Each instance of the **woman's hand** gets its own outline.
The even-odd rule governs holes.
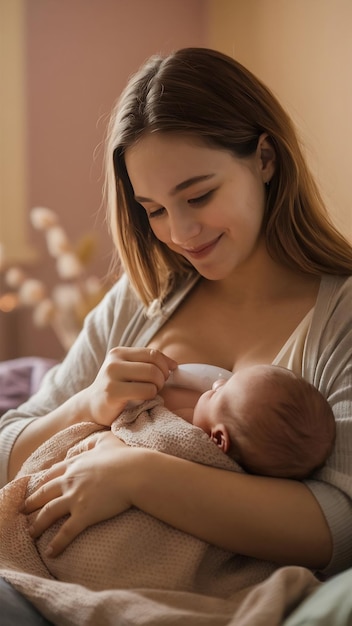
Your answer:
[[[138,450],[127,446],[110,432],[104,431],[87,438],[87,444],[82,443],[77,455],[56,464],[48,471],[45,481],[26,501],[23,512],[27,514],[38,511],[32,522],[30,529],[31,536],[36,539],[56,521],[68,515],[47,550],[47,556],[57,556],[86,528],[101,521],[108,519],[128,509],[132,504],[129,498],[130,478],[134,473],[127,470],[134,464],[135,454]]]
[[[177,363],[172,359],[157,350],[144,348],[116,347],[109,352],[94,381],[88,388],[82,391],[87,410],[92,420],[101,425],[110,426],[114,420],[130,402],[137,403],[153,399],[163,387],[171,371],[177,367]]]

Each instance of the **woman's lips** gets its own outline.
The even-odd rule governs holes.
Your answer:
[[[222,236],[222,234],[211,241],[196,248],[189,249],[185,248],[183,249],[185,254],[190,257],[197,259],[207,256],[216,246],[218,242]]]

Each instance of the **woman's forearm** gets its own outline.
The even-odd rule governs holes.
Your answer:
[[[297,481],[262,477],[221,470],[151,451],[145,451],[139,458],[140,470],[136,474],[132,499],[135,506],[165,522],[210,543],[237,553],[282,564],[295,564],[321,570],[329,563],[332,553],[332,541],[330,532],[320,507],[314,497],[305,485]]]
[[[8,469],[8,480],[12,480],[21,467],[24,461],[29,457],[31,453],[52,436],[69,426],[84,421],[92,421],[88,411],[85,399],[84,392],[80,392],[46,415],[30,421],[17,438],[11,452]]]

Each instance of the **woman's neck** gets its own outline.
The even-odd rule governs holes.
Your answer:
[[[203,279],[204,286],[208,292],[212,291],[213,296],[223,303],[227,301],[237,306],[250,307],[270,302],[280,301],[297,297],[302,297],[317,293],[321,277],[294,270],[272,259],[266,250],[259,250],[255,257],[250,260],[244,265],[222,280],[216,281],[210,281]]]

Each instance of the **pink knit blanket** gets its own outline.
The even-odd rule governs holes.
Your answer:
[[[299,567],[276,568],[273,564],[230,553],[173,528],[135,508],[87,529],[77,537],[62,555],[52,559],[45,557],[45,549],[61,521],[45,532],[36,543],[28,535],[28,518],[19,512],[24,498],[40,485],[47,468],[67,455],[77,452],[76,447],[99,428],[85,422],[71,427],[56,435],[38,449],[24,465],[18,477],[0,491],[0,574],[29,599],[51,621],[59,626],[97,626],[179,624],[190,626],[255,625],[279,625],[287,614],[319,584],[310,571]],[[187,423],[155,401],[124,412],[112,425],[112,432],[129,445],[149,447],[196,462],[214,466],[227,471],[241,471],[238,465],[222,453],[203,431]]]

